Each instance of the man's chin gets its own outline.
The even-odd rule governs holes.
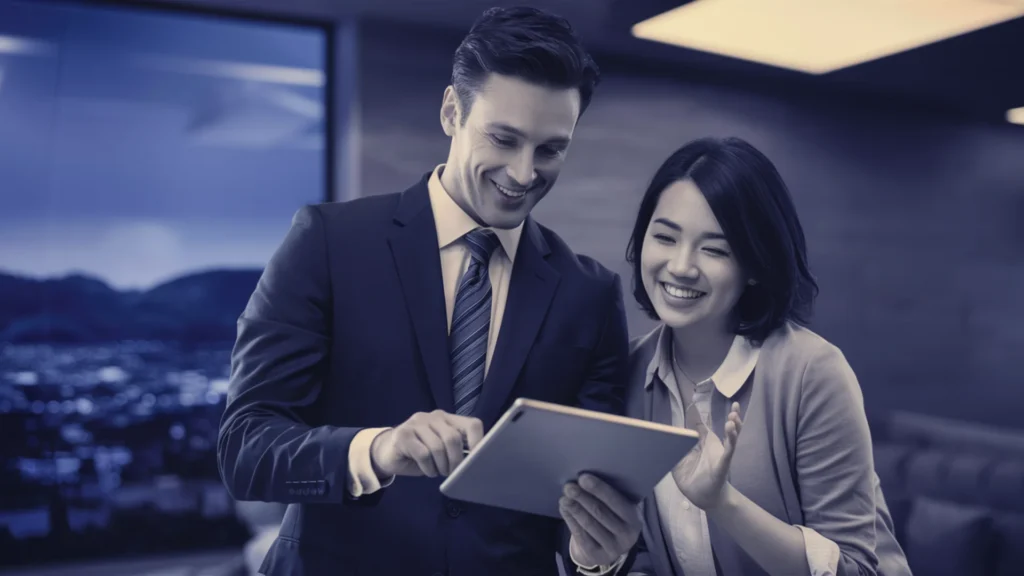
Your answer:
[[[523,223],[529,215],[529,209],[525,210],[509,211],[505,210],[497,211],[488,219],[492,228],[505,229],[513,229],[523,224]]]
[[[482,211],[479,220],[485,222],[488,227],[499,229],[512,229],[521,225],[529,215],[531,206],[527,205],[513,209],[493,205]]]

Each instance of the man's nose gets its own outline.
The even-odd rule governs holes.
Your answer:
[[[518,186],[522,188],[529,188],[537,178],[537,174],[535,170],[532,155],[528,153],[523,153],[518,156],[514,162],[508,165],[507,169],[507,173],[510,179]]]

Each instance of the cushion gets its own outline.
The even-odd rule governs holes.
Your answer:
[[[944,502],[924,497],[915,499],[907,522],[906,539],[906,553],[909,564],[914,573],[930,576],[951,576],[982,575],[991,573],[996,543],[991,518],[985,509]]]
[[[1024,512],[1024,462],[1016,461],[1002,461],[993,466],[988,478],[988,489],[983,492],[988,505],[995,509],[1019,512]]]
[[[995,556],[995,576],[1019,576],[1024,570],[1024,514],[1006,513],[995,513],[993,519],[993,524],[996,535],[997,549]]]
[[[949,457],[945,487],[947,499],[959,503],[972,505],[983,506],[988,502],[985,494],[990,472],[995,462],[989,457],[985,456],[965,454],[959,454]]]
[[[921,451],[912,455],[907,464],[907,479],[906,488],[912,496],[923,496],[938,499],[946,499],[946,481],[948,466],[950,458],[948,454],[936,451]]]

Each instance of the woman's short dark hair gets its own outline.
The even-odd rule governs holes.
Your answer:
[[[489,8],[476,21],[454,54],[451,83],[459,98],[463,111],[463,123],[468,115],[475,95],[492,73],[516,77],[531,83],[547,87],[565,89],[575,88],[579,90],[581,104],[579,116],[583,114],[590,102],[595,88],[600,81],[599,68],[585,49],[567,20],[539,9],[525,7]]]
[[[787,187],[772,162],[756,148],[740,138],[703,138],[686,144],[673,153],[658,169],[642,199],[626,255],[633,268],[633,294],[642,309],[653,319],[659,320],[644,286],[641,275],[641,252],[649,224],[663,191],[677,181],[689,179],[700,189],[719,223],[742,270],[755,281],[755,285],[747,285],[737,305],[737,333],[760,342],[787,321],[807,325],[819,288],[808,267],[805,236]]]

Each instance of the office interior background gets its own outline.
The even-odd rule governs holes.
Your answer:
[[[223,407],[235,321],[296,209],[305,204],[402,191],[447,157],[447,142],[437,117],[455,46],[486,7],[521,3],[484,0],[409,3],[396,0],[177,0],[137,2],[0,0],[0,417],[4,423],[0,444],[0,572],[15,574],[248,575],[281,514],[278,507],[232,502],[219,482],[215,459],[217,421]],[[1017,575],[1024,562],[1024,386],[1019,368],[1024,348],[1024,152],[1024,3],[950,0],[943,10],[915,1],[845,3],[798,0],[762,4],[740,0],[538,0],[529,3],[569,17],[595,55],[606,77],[580,124],[560,182],[533,213],[578,251],[593,256],[623,276],[631,336],[654,327],[629,297],[625,244],[645,185],[665,156],[687,140],[708,135],[744,137],[772,158],[789,185],[807,233],[812,268],[822,288],[811,327],[841,348],[859,377],[875,443],[875,458],[900,540],[916,574]]]

